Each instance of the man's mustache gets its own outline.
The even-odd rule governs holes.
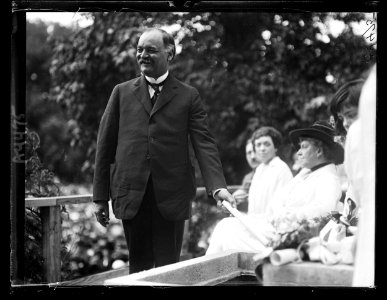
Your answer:
[[[143,63],[151,63],[151,60],[143,59],[139,59],[138,61],[140,64]]]

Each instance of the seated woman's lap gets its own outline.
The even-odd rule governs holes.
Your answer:
[[[234,250],[250,252],[260,252],[266,248],[260,243],[258,239],[254,237],[238,219],[233,217],[228,217],[230,218],[225,218],[220,221],[215,228],[212,234],[209,247],[207,250],[206,255],[211,254],[229,250]],[[251,226],[254,230],[261,231],[266,226],[264,220],[257,218],[246,216],[246,220]]]

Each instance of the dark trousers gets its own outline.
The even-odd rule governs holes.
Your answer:
[[[158,209],[155,201],[153,184],[150,176],[142,203],[138,212],[134,218],[130,220],[122,220],[125,236],[129,251],[129,272],[130,274],[161,266],[178,262],[179,260],[182,244],[184,229],[184,220],[180,221],[169,221],[163,218]]]

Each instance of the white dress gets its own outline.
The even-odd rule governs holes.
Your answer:
[[[276,156],[267,164],[262,163],[256,168],[251,184],[249,192],[248,201],[248,214],[259,214],[266,213],[267,211],[269,201],[273,199],[273,196],[277,190],[282,189],[293,177],[292,173],[288,165],[277,156]]]
[[[328,164],[312,172],[306,168],[302,170],[280,191],[274,195],[273,199],[270,203],[268,213],[259,215],[245,215],[246,220],[254,230],[263,234],[271,228],[270,220],[286,216],[291,215],[298,219],[309,218],[313,218],[325,215],[334,210],[341,196],[341,185],[336,166],[332,164]],[[210,238],[210,244],[207,250],[206,255],[217,253],[229,250],[233,250],[251,252],[262,252],[265,248],[244,226],[237,218],[223,218],[216,226]]]
[[[358,151],[350,152],[345,158],[345,164],[347,168],[348,176],[353,183],[354,193],[360,205],[359,220],[357,238],[355,264],[353,282],[353,286],[371,287],[375,285],[374,279],[375,265],[375,190],[376,150],[376,66],[374,66],[368,78],[364,84],[359,101],[359,114],[358,125],[354,123],[350,126],[359,126],[358,129],[349,130],[347,138],[353,147],[358,149]]]

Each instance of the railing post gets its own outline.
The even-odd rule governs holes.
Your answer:
[[[61,217],[60,206],[56,205],[54,206],[42,207],[40,208],[41,212],[42,222],[43,257],[45,261],[44,266],[44,272],[45,278],[47,282],[59,282],[61,279]]]

